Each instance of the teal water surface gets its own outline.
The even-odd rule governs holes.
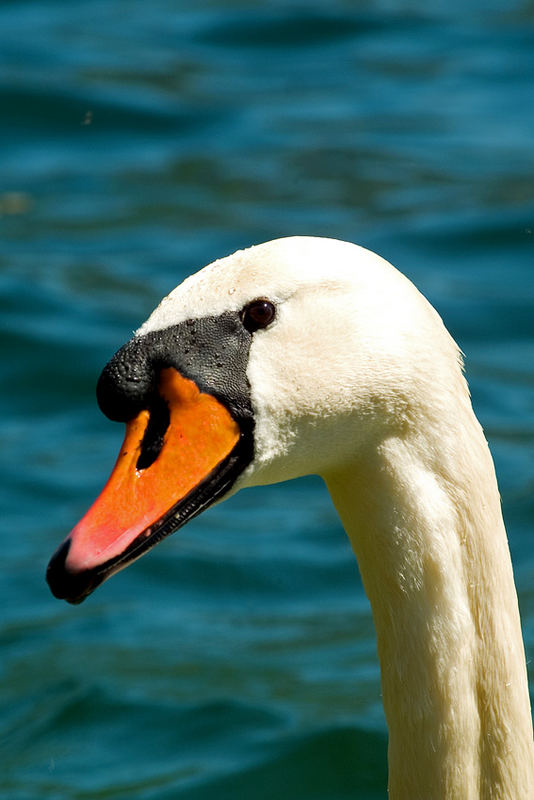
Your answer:
[[[222,2],[20,0],[0,6],[0,277],[3,366],[1,407],[2,509],[0,796],[16,800],[234,800],[337,800],[386,798],[386,735],[371,615],[348,542],[318,478],[247,492],[209,511],[102,587],[80,607],[53,600],[43,579],[48,557],[98,492],[114,461],[123,433],[99,413],[93,391],[100,369],[165,294],[192,271],[219,256],[256,242],[294,233],[340,237],[372,247],[405,271],[435,305],[464,352],[475,407],[488,435],[497,466],[522,612],[527,655],[534,657],[534,4],[529,0],[496,3],[424,2]]]

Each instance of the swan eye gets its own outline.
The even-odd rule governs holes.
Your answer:
[[[268,326],[273,320],[275,316],[275,307],[270,301],[263,299],[259,299],[251,302],[242,310],[242,321],[245,328],[252,333],[257,330]]]

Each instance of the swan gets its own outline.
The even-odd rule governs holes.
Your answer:
[[[526,670],[516,592],[493,463],[480,425],[473,413],[459,350],[434,309],[407,278],[377,255],[352,243],[313,237],[290,237],[258,245],[217,261],[192,276],[171,292],[106,366],[96,387],[99,404],[109,418],[127,423],[125,439],[111,476],[98,499],[51,558],[46,577],[55,596],[80,603],[94,588],[207,507],[245,487],[282,481],[312,473],[322,476],[352,544],[375,622],[384,706],[389,733],[389,796],[394,800],[524,800],[534,796],[534,749]]]

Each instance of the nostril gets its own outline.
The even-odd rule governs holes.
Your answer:
[[[163,446],[165,434],[170,424],[170,414],[168,405],[160,395],[155,395],[149,406],[149,420],[141,445],[141,451],[136,466],[139,471],[147,468],[153,464],[159,455]]]
[[[102,412],[113,421],[128,422],[144,410],[149,411],[149,420],[141,444],[141,451],[137,461],[137,470],[143,470],[155,462],[162,448],[165,434],[170,424],[170,413],[166,402],[157,391],[158,378],[163,364],[155,355],[153,348],[147,348],[146,341],[134,338],[120,349],[107,364],[100,377],[97,386],[97,399]]]

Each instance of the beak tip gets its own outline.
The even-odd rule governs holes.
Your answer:
[[[46,579],[52,594],[58,599],[63,599],[72,604],[79,604],[88,596],[99,583],[89,571],[77,573],[70,571],[66,564],[71,542],[68,537],[54,553],[48,565]]]

